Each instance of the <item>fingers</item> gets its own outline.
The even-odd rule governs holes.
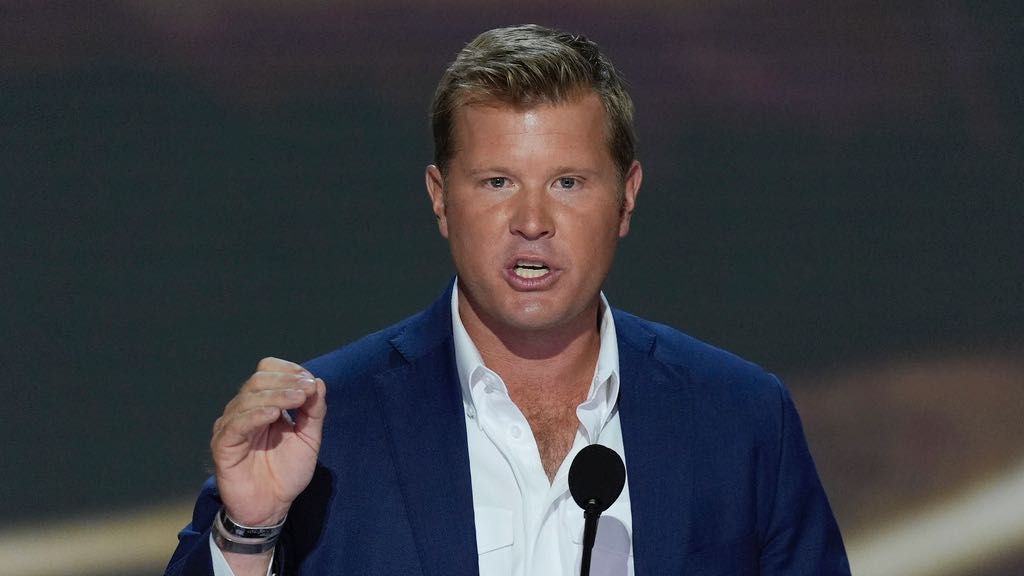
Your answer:
[[[315,391],[315,385],[314,376],[300,365],[287,361],[275,358],[265,358],[258,363],[256,372],[244,383],[240,392],[274,389],[278,389],[286,387],[301,388],[307,389],[311,392]]]
[[[307,380],[290,377],[288,378],[265,378],[259,383],[259,387],[246,385],[226,406],[222,418],[227,421],[237,415],[254,410],[263,409],[289,410],[299,408],[306,403],[309,396],[316,393],[316,382],[311,379]]]
[[[216,454],[218,447],[230,448],[247,442],[254,433],[265,428],[281,418],[281,409],[268,406],[258,406],[247,410],[226,413],[215,422],[211,447]]]
[[[302,407],[297,411],[295,423],[297,432],[306,434],[313,433],[319,436],[319,430],[322,426],[322,422],[326,414],[326,387],[324,381],[317,377],[314,382],[316,383],[314,393],[308,397]]]
[[[316,391],[316,385],[314,377],[300,365],[274,358],[265,358],[257,366],[257,371],[244,383],[236,397],[231,400],[225,409],[226,413],[235,409],[246,409],[238,406],[239,402],[244,406],[251,406],[251,399],[250,395],[268,391],[292,389],[304,391],[306,397]],[[302,404],[287,405],[287,408],[294,408]],[[269,398],[274,395],[262,395]]]
[[[244,383],[239,392],[226,406],[223,414],[214,425],[214,441],[225,434],[229,437],[221,439],[229,445],[236,445],[252,434],[276,422],[282,415],[282,410],[298,410],[298,414],[305,419],[322,419],[326,409],[324,400],[325,392],[323,381],[315,378],[298,364],[275,358],[264,358],[257,366],[257,371]]]
[[[256,372],[277,372],[297,374],[303,374],[310,376],[309,372],[304,369],[301,365],[282,359],[271,357],[265,357],[257,363]]]

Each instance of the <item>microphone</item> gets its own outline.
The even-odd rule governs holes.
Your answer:
[[[611,506],[621,493],[625,482],[625,468],[621,458],[611,449],[599,444],[593,444],[583,448],[575,457],[570,467],[568,478],[569,489],[574,500],[583,510],[585,519],[581,568],[581,576],[589,576],[592,551],[596,538],[598,520],[601,514]]]

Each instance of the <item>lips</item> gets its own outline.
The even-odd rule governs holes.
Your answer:
[[[520,253],[509,259],[505,265],[505,277],[512,288],[518,291],[525,291],[544,290],[552,287],[561,273],[561,269],[546,258],[535,253],[531,254],[524,254]]]

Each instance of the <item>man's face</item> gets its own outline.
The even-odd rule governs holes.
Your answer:
[[[596,326],[597,295],[611,265],[618,239],[626,235],[642,175],[640,165],[634,162],[622,183],[609,150],[605,113],[599,97],[592,93],[570,103],[520,108],[495,103],[464,105],[454,114],[454,150],[445,182],[436,166],[427,167],[426,181],[441,234],[448,240],[460,283],[460,303],[499,336]]]

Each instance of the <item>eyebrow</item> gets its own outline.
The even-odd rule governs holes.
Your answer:
[[[513,171],[509,169],[501,166],[493,166],[495,167],[469,169],[465,172],[470,176],[476,177],[478,176],[494,174],[495,173],[508,174]]]
[[[516,172],[504,166],[491,166],[493,167],[467,169],[466,174],[472,177],[494,174],[511,174]],[[559,166],[552,170],[552,174],[577,174],[587,176],[592,176],[598,174],[599,170],[588,169],[570,166]]]
[[[581,175],[592,176],[600,172],[597,170],[583,168],[570,166],[559,166],[554,171],[554,173],[561,174],[579,174]]]

